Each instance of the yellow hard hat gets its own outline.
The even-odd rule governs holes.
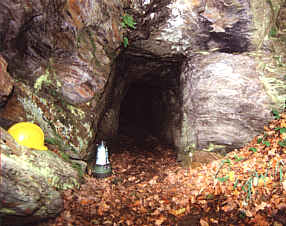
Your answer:
[[[38,150],[45,150],[49,149],[44,145],[44,134],[41,128],[37,125],[33,123],[29,122],[21,122],[15,124],[8,129],[8,133],[17,141],[17,143],[25,146],[29,148],[32,148]]]

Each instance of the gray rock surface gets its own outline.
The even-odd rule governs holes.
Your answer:
[[[190,146],[194,144],[200,149],[208,147],[211,143],[217,145],[224,145],[228,148],[237,148],[242,146],[263,130],[263,126],[271,119],[271,111],[274,103],[268,95],[257,71],[256,72],[257,63],[254,58],[242,55],[235,55],[223,53],[216,53],[204,56],[198,55],[185,62],[183,69],[181,80],[182,87],[183,109],[182,133],[177,142],[177,145]]]
[[[55,153],[48,150],[44,151],[32,150],[17,144],[11,136],[5,130],[0,127],[0,152],[1,156],[0,161],[1,166],[0,185],[0,211],[4,225],[14,225],[32,222],[38,220],[56,216],[63,208],[63,199],[59,191],[72,188],[78,188],[82,182],[77,170],[71,167],[70,163],[66,162],[60,158]]]
[[[253,1],[243,0],[239,1],[235,0],[224,1],[210,0],[186,1],[177,0],[173,1],[135,1],[132,5],[138,16],[138,23],[144,24],[131,34],[131,40],[133,36],[135,40],[132,44],[137,50],[141,50],[141,54],[149,53],[162,57],[178,55],[183,55],[187,56],[199,51],[205,50],[218,49],[224,52],[243,52],[257,49],[261,47],[264,39],[271,27],[273,22],[274,13],[271,6],[267,0],[251,0]],[[282,2],[271,1],[276,10]]]

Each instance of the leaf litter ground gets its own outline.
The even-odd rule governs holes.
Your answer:
[[[214,161],[207,165],[202,165],[196,168],[183,168],[176,160],[176,154],[172,148],[161,144],[156,138],[149,136],[140,145],[131,137],[122,135],[120,141],[117,152],[111,153],[110,160],[112,166],[113,176],[103,179],[96,179],[86,174],[85,178],[86,182],[79,190],[68,190],[64,192],[64,211],[56,218],[38,224],[38,226],[55,225],[180,225],[277,225],[286,225],[286,114],[284,113],[265,127],[264,133],[256,137],[242,149],[231,152],[222,159]]]

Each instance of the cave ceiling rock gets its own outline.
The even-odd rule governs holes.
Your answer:
[[[135,48],[159,56],[167,57],[166,56],[182,55],[189,56],[196,52],[206,50],[213,50],[217,49],[222,52],[239,52],[252,51],[263,46],[263,42],[267,36],[274,22],[275,13],[272,8],[279,9],[282,3],[280,0],[276,1],[271,1],[272,5],[266,0],[255,0],[251,1],[245,0],[240,1],[234,0],[227,1],[207,0],[192,1],[186,0],[164,1],[157,0],[153,1],[136,1],[131,5],[136,13],[138,24],[142,23],[142,27],[138,25],[136,31],[131,33],[131,40],[133,35],[135,41],[130,45]]]
[[[199,149],[208,148],[209,145],[223,145],[228,149],[240,148],[261,132],[263,128],[272,118],[271,112],[273,108],[279,108],[280,104],[278,100],[283,98],[274,98],[265,85],[263,77],[257,70],[260,60],[254,56],[244,54],[236,55],[224,53],[214,53],[207,55],[198,55],[185,62],[183,66],[181,80],[183,115],[181,126],[181,133],[175,143],[179,150],[183,150],[190,146],[195,146]],[[282,78],[276,83],[281,84]],[[286,95],[283,92],[279,95]],[[276,91],[279,92],[279,86]],[[284,87],[286,85],[284,80]]]
[[[50,217],[54,217],[63,210],[63,200],[60,191],[79,187],[82,182],[82,179],[77,169],[73,168],[71,164],[59,158],[57,154],[48,150],[46,151],[33,150],[17,144],[10,134],[5,130],[0,127],[0,149],[1,153],[0,198],[1,202],[0,204],[1,222],[5,225],[22,225],[25,223],[29,223]]]

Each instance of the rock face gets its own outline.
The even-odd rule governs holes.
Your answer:
[[[51,151],[43,151],[31,150],[15,143],[14,139],[4,130],[0,126],[0,158],[1,162],[0,193],[0,212],[4,221],[4,225],[20,225],[49,217],[55,217],[63,208],[63,201],[59,191],[70,188],[75,188],[79,187],[81,180],[76,169],[72,168],[70,164],[64,161]]]
[[[8,98],[8,97],[12,91],[13,86],[13,82],[12,79],[7,71],[7,63],[0,54],[0,107],[4,105],[6,102]]]
[[[216,49],[223,52],[242,52],[254,50],[262,46],[264,38],[268,33],[272,23],[273,14],[271,6],[267,0],[255,0],[251,1],[243,0],[239,1],[233,0],[226,1],[206,0],[199,0],[195,1],[187,0],[178,0],[174,1],[154,1],[151,3],[148,1],[134,1],[133,6],[139,16],[137,21],[145,25],[139,28],[132,35],[137,38],[132,44],[136,49],[140,49],[143,53],[147,52],[162,57],[178,55],[191,55],[195,52],[210,49]],[[274,7],[278,8],[281,3],[275,2]]]
[[[240,147],[250,140],[262,130],[264,125],[271,119],[271,111],[273,104],[270,96],[268,96],[256,70],[257,64],[254,59],[248,56],[238,55],[234,55],[223,53],[216,53],[205,56],[195,56],[190,60],[185,62],[181,78],[183,101],[182,135],[178,144],[190,145],[194,144],[200,149],[208,147],[211,143],[219,145],[226,145],[231,149]]]
[[[57,143],[64,152],[75,159],[86,159],[88,155],[88,147],[93,143],[97,128],[97,122],[103,113],[105,103],[104,88],[111,72],[111,66],[117,54],[116,50],[122,45],[122,36],[121,21],[123,2],[117,1],[73,1],[69,0],[61,1],[55,0],[33,1],[11,1],[5,0],[0,2],[0,51],[8,63],[8,70],[17,81],[14,95],[10,99],[6,107],[0,112],[0,117],[16,121],[29,120],[38,123],[47,135],[47,139],[52,143]]]

